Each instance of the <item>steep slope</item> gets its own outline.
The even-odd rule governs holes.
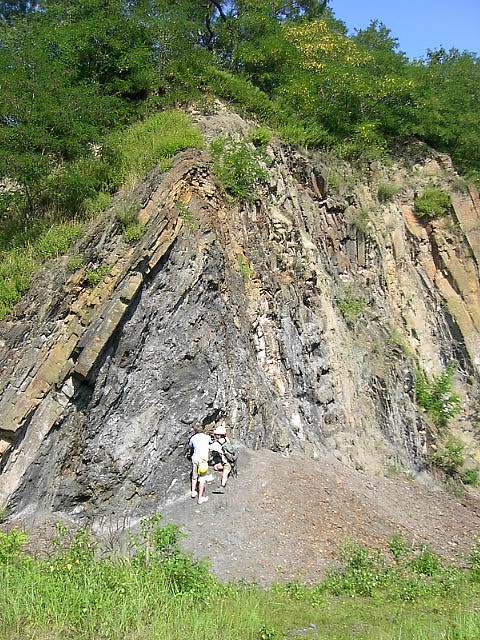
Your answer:
[[[64,262],[54,271],[42,272],[10,321],[2,323],[0,388],[1,446],[0,500],[14,513],[33,516],[54,512],[97,521],[126,512],[133,515],[150,514],[186,492],[177,480],[184,473],[183,446],[195,421],[211,425],[225,416],[235,439],[249,447],[319,459],[331,451],[342,464],[380,474],[388,467],[419,471],[438,435],[414,402],[414,360],[430,374],[440,372],[451,359],[458,362],[457,384],[465,410],[451,427],[467,442],[472,456],[476,454],[475,409],[480,370],[479,251],[480,202],[476,191],[454,191],[458,181],[447,158],[419,147],[417,159],[400,160],[394,168],[372,164],[363,181],[330,195],[323,180],[333,169],[327,157],[309,157],[276,143],[268,146],[268,180],[252,204],[230,203],[213,177],[207,153],[198,151],[181,154],[169,174],[153,173],[131,193],[120,195],[108,216],[98,222],[75,250],[84,254],[90,267],[108,265],[95,287],[86,287],[86,268],[66,276]],[[451,191],[456,215],[421,224],[412,210],[413,194],[433,182]],[[215,115],[193,114],[208,141],[220,134],[244,135],[251,125],[220,107]],[[147,225],[144,237],[133,247],[121,237],[115,211],[139,203],[139,219]],[[379,182],[388,178],[400,189],[394,200],[382,206],[375,197]],[[359,316],[347,323],[341,309],[359,298],[362,302]]]

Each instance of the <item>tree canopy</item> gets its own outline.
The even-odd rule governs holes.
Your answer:
[[[430,52],[424,60],[410,61],[399,49],[398,43],[387,27],[378,21],[350,36],[324,0],[92,0],[73,2],[69,0],[8,1],[0,3],[0,177],[18,188],[0,192],[0,217],[41,215],[52,208],[52,175],[65,165],[86,166],[95,146],[101,146],[109,133],[166,106],[185,103],[207,94],[229,99],[278,130],[287,141],[305,145],[339,147],[346,155],[372,157],[382,154],[392,143],[415,137],[451,154],[459,170],[473,177],[480,175],[480,60],[475,53],[439,50]],[[74,215],[81,199],[65,197],[63,214]],[[85,181],[94,180],[88,170],[76,181]],[[55,208],[63,209],[57,197]]]

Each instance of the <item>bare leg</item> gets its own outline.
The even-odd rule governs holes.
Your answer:
[[[199,504],[201,500],[202,502],[206,500],[206,482],[204,478],[205,477],[200,476],[198,479],[199,489],[198,494],[198,498]]]
[[[228,479],[228,477],[232,469],[231,465],[229,463],[225,463],[223,466],[223,470],[221,483],[222,487],[225,487]]]
[[[191,489],[191,493],[192,497],[196,497],[197,493],[196,489],[197,487],[198,478],[196,475],[192,474]]]

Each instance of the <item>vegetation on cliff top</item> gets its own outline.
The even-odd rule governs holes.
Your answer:
[[[472,640],[477,637],[479,618],[476,605],[480,581],[480,547],[475,544],[469,559],[469,569],[462,570],[446,564],[428,547],[413,549],[400,534],[390,538],[388,556],[349,542],[342,549],[340,563],[323,581],[314,586],[290,583],[263,589],[248,583],[221,584],[210,572],[206,564],[192,560],[179,546],[180,532],[174,525],[159,526],[159,516],[143,523],[142,532],[132,540],[132,554],[129,558],[99,553],[88,532],[80,530],[68,544],[61,526],[50,555],[36,560],[23,552],[26,534],[17,530],[0,534],[0,577],[3,587],[0,593],[0,637],[5,638],[67,638],[77,639],[144,638],[217,640],[273,640],[295,636],[331,638],[428,640],[445,639]]]
[[[61,231],[58,244],[73,236],[69,229],[58,226],[96,212],[107,206],[109,193],[146,172],[156,162],[166,162],[181,149],[199,144],[199,136],[182,113],[164,111],[196,100],[202,105],[219,96],[276,130],[287,142],[314,147],[331,147],[348,157],[379,157],[391,143],[416,137],[451,154],[460,170],[474,177],[480,170],[480,61],[474,53],[441,50],[430,52],[424,60],[411,61],[402,53],[387,27],[377,21],[351,36],[324,0],[180,0],[174,4],[167,0],[86,0],[80,4],[62,0],[12,1],[1,4],[0,39],[0,248],[3,264],[14,262],[10,277],[1,277],[0,318],[5,315],[29,283],[32,270],[56,251],[37,252],[37,241],[53,224]]]

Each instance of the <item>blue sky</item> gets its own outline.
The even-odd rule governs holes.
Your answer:
[[[385,23],[399,40],[401,49],[411,57],[422,57],[427,50],[443,46],[448,49],[454,47],[480,53],[480,0],[332,0],[330,4],[337,17],[345,21],[350,30],[367,26],[371,19],[378,19]]]

